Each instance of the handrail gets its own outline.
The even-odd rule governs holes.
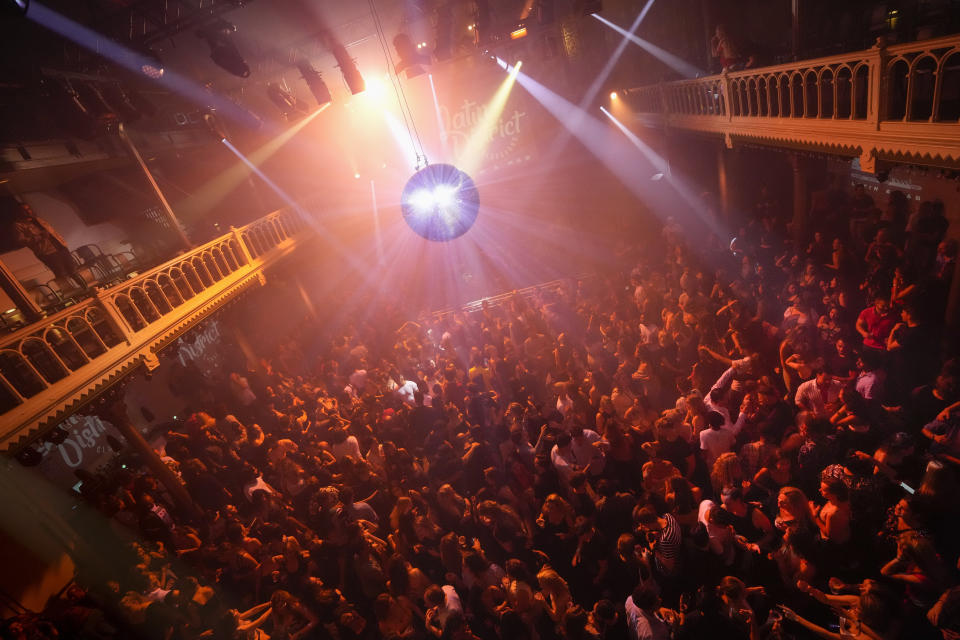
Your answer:
[[[845,154],[859,155],[862,169],[873,172],[878,157],[911,159],[926,158],[960,162],[960,103],[948,88],[960,81],[960,34],[891,46],[880,40],[871,49],[626,89],[623,96],[645,126],[666,126],[722,134],[730,145],[733,136],[757,139],[771,144],[788,143],[842,149]]]
[[[296,239],[309,230],[297,211],[283,208],[210,241],[114,286],[95,290],[94,296],[0,338],[0,450],[11,447],[40,427],[61,419],[76,403],[94,393],[115,376],[142,362],[156,362],[155,352],[185,330],[217,309],[222,303],[262,277],[263,269],[292,250]]]

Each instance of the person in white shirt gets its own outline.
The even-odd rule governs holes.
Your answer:
[[[839,399],[841,391],[844,387],[844,383],[836,379],[829,373],[822,369],[817,369],[814,373],[814,378],[799,384],[795,396],[795,403],[801,410],[810,412],[815,417],[829,417],[835,409]]]
[[[444,585],[440,587],[432,584],[424,593],[424,601],[428,608],[425,615],[425,622],[427,630],[437,637],[442,637],[446,623],[452,613],[463,613],[462,603],[454,587],[450,585]]]
[[[732,451],[736,440],[736,435],[732,428],[726,426],[724,416],[716,411],[710,411],[706,418],[709,427],[700,432],[699,436],[701,449],[704,453],[704,457],[708,469],[712,468],[713,464],[720,455]]]
[[[659,609],[660,599],[656,591],[647,586],[642,585],[637,587],[627,599],[624,606],[627,619],[629,636],[631,640],[671,640],[671,625],[664,621],[676,617],[669,615],[675,613],[668,610]]]

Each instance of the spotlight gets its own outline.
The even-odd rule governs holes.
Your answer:
[[[0,3],[0,13],[8,15],[20,17],[25,15],[29,8],[29,0],[2,0]]]
[[[357,67],[355,62],[349,55],[345,47],[339,43],[333,43],[331,49],[351,94],[355,95],[365,91],[365,83]]]
[[[228,22],[220,20],[204,28],[197,32],[198,37],[206,40],[211,49],[210,56],[213,62],[230,73],[242,78],[250,77],[250,69],[232,39],[232,34],[236,32],[236,27]]]
[[[520,27],[510,32],[510,36],[511,40],[515,40],[520,39],[527,36],[527,28],[524,26],[520,26]]]
[[[15,457],[21,465],[28,467],[36,466],[39,465],[42,460],[42,454],[32,447],[28,446],[23,449],[16,454]]]
[[[610,97],[611,101],[616,101],[619,97],[617,92],[615,91],[610,93]]]
[[[67,431],[62,427],[58,426],[43,436],[43,440],[55,445],[60,445],[66,440],[69,435]]]
[[[449,164],[427,165],[412,176],[404,187],[401,197],[401,209],[403,217],[412,230],[425,239],[438,242],[452,240],[466,233],[474,224],[479,212],[479,195],[476,185],[466,173]]]
[[[200,115],[207,130],[216,141],[225,141],[228,137],[226,132],[217,118],[215,109],[209,107],[201,110]]]
[[[383,99],[387,94],[387,89],[384,83],[380,79],[373,77],[366,82],[366,95],[370,98],[378,101]]]
[[[576,0],[574,8],[582,15],[586,16],[599,13],[602,11],[603,4],[601,0]]]
[[[266,91],[269,99],[279,108],[285,117],[289,118],[305,112],[296,97],[290,92],[286,90],[276,83],[268,83]]]
[[[664,174],[661,172],[657,172],[651,176],[651,181],[659,181],[664,178]]]
[[[423,65],[427,65],[431,62],[429,55],[420,51],[422,47],[414,44],[410,37],[407,34],[401,33],[395,36],[393,40],[393,44],[400,60],[395,67],[395,72],[399,75],[402,71],[406,71],[407,78],[412,78],[424,73]]]
[[[159,79],[163,77],[165,70],[160,56],[154,51],[148,47],[144,46],[137,50],[139,66],[142,73],[146,76],[152,79]]]
[[[360,179],[361,175],[359,173],[355,173],[354,176],[355,179]]]
[[[300,60],[297,65],[304,79],[314,96],[320,106],[330,103],[332,99],[331,93],[322,78],[321,74],[315,70],[307,60]]]

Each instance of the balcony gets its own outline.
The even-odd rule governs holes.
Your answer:
[[[643,126],[680,129],[721,135],[729,147],[738,140],[821,151],[859,158],[862,171],[876,171],[877,160],[923,164],[960,166],[960,35],[886,47],[882,41],[871,50],[630,89],[625,96]]]
[[[14,447],[45,426],[55,424],[141,363],[152,369],[157,363],[157,352],[251,286],[263,283],[265,270],[290,253],[310,235],[309,227],[295,210],[280,210],[213,240],[178,257],[109,288],[97,290],[95,295],[0,339],[0,451]]]

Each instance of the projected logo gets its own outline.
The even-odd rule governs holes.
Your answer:
[[[481,164],[483,168],[496,168],[529,160],[530,156],[524,151],[527,113],[521,106],[508,106],[493,125],[489,127],[486,151]],[[477,127],[483,125],[488,107],[468,99],[461,102],[456,110],[452,110],[446,105],[440,105],[439,111],[443,127],[452,156],[456,158],[462,157],[468,146]]]

